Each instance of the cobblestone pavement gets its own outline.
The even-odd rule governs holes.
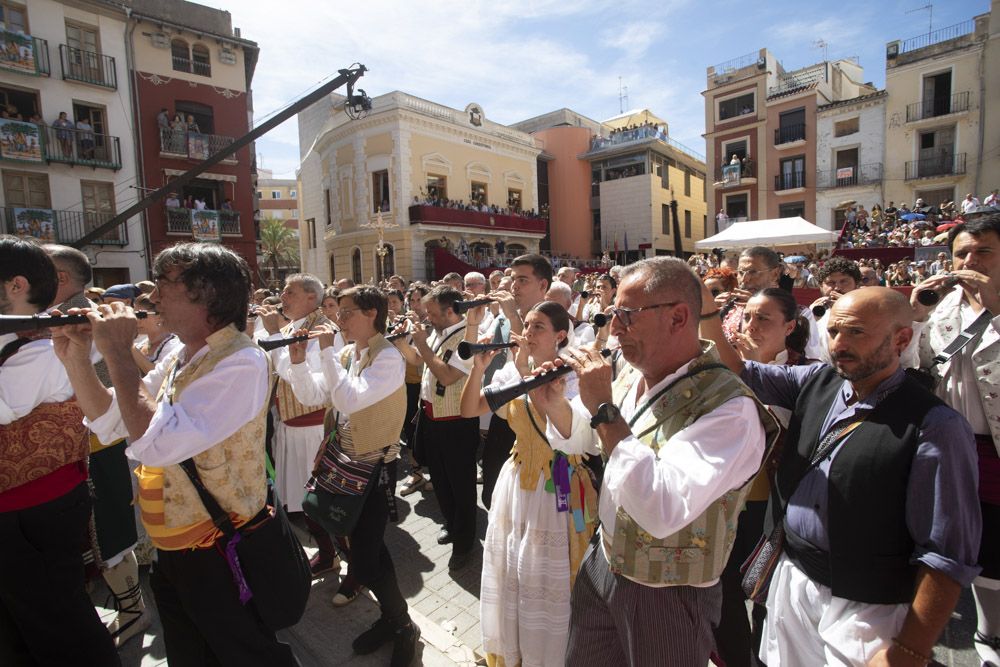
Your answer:
[[[433,666],[457,665],[474,666],[481,654],[478,600],[482,551],[477,551],[467,568],[452,574],[446,568],[451,546],[436,544],[440,515],[432,492],[417,492],[405,498],[397,498],[400,523],[387,527],[386,542],[394,560],[401,589],[410,606],[413,619],[421,629],[421,646],[418,664]],[[321,665],[388,665],[390,650],[387,646],[370,656],[357,656],[352,653],[350,641],[378,618],[378,607],[370,596],[360,597],[345,608],[334,608],[330,602],[338,586],[335,576],[317,581],[304,618],[297,626],[280,633],[282,639],[291,643],[303,667],[317,667]],[[970,593],[966,591],[935,653],[937,663],[954,667],[981,667],[971,642],[975,624],[975,610]],[[160,625],[155,622],[142,639],[134,639],[120,651],[125,667],[149,667],[166,664]],[[479,537],[485,535],[486,511],[479,507]],[[104,603],[106,591],[98,590],[93,595],[96,604]],[[144,587],[147,603],[156,610],[144,576]],[[313,552],[305,533],[300,533],[308,551]],[[105,615],[112,614],[108,609],[98,609]]]

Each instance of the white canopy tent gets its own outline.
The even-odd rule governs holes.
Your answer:
[[[700,250],[709,250],[713,248],[739,248],[755,246],[783,246],[834,242],[838,234],[815,225],[799,217],[773,219],[732,223],[726,230],[715,235],[696,242],[695,247]]]

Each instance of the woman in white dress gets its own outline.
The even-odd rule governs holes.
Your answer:
[[[545,436],[546,419],[531,404],[530,397],[520,396],[501,408],[497,413],[507,419],[517,438],[511,456],[501,469],[492,498],[484,550],[481,590],[481,625],[488,666],[563,666],[569,626],[571,586],[597,521],[597,493],[593,477],[583,458],[552,451]],[[544,301],[528,311],[522,336],[510,335],[518,345],[513,361],[494,374],[493,385],[506,384],[530,373],[530,368],[555,359],[565,343],[570,325],[568,314],[560,304]],[[481,388],[484,372],[495,353],[477,354],[462,395],[462,417],[475,417],[490,411]],[[575,376],[565,378],[565,393],[568,399],[577,393]]]

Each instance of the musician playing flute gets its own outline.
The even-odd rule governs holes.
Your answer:
[[[575,666],[638,665],[698,666],[707,664],[714,642],[712,628],[719,620],[721,604],[720,578],[735,538],[737,517],[766,451],[778,433],[775,421],[734,373],[722,366],[713,343],[699,340],[698,329],[702,301],[700,281],[684,261],[658,256],[625,267],[613,308],[611,334],[617,337],[625,363],[613,384],[611,366],[596,349],[569,350],[562,358],[577,372],[580,395],[569,402],[552,383],[535,390],[531,400],[548,418],[546,435],[554,449],[577,455],[598,443],[606,462],[600,498],[601,540],[588,551],[574,585],[566,664]]]

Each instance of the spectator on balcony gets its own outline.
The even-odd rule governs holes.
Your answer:
[[[164,137],[170,143],[166,147],[169,152],[177,154],[186,154],[185,139],[187,130],[187,126],[181,114],[175,114],[174,118],[170,125],[171,131],[168,137]]]
[[[165,202],[165,206],[169,209],[180,208],[181,206],[181,202],[176,192],[170,192]]]
[[[63,157],[70,157],[73,153],[73,137],[75,126],[73,122],[68,119],[67,114],[65,111],[59,113],[57,120],[52,123],[52,127],[56,129],[56,138],[60,148],[61,153]]]
[[[44,126],[45,122],[41,115],[36,112],[30,116],[29,121],[30,122],[40,126]]]
[[[161,108],[161,110],[157,116],[157,120],[158,128],[162,131],[170,128],[170,119],[169,114],[167,108]]]
[[[968,192],[961,204],[962,212],[964,214],[972,212],[980,207],[980,200],[971,193]]]
[[[219,209],[229,211],[233,210],[232,198],[226,198]]]
[[[994,188],[991,192],[983,201],[983,206],[990,207],[996,207],[1000,206],[1000,197],[998,197],[998,189]]]
[[[88,118],[84,117],[76,120],[77,137],[81,156],[86,159],[93,159],[95,150],[95,139],[92,126]]]
[[[717,230],[722,231],[729,222],[729,218],[724,209],[720,209],[716,216]]]
[[[742,163],[741,162],[738,156],[734,153],[731,158],[730,163],[729,161],[730,166],[738,166]]]
[[[201,211],[206,209],[207,205],[203,197],[200,196],[194,199],[194,210]]]
[[[188,132],[200,133],[201,131],[193,115],[188,114],[186,122],[186,128]]]

